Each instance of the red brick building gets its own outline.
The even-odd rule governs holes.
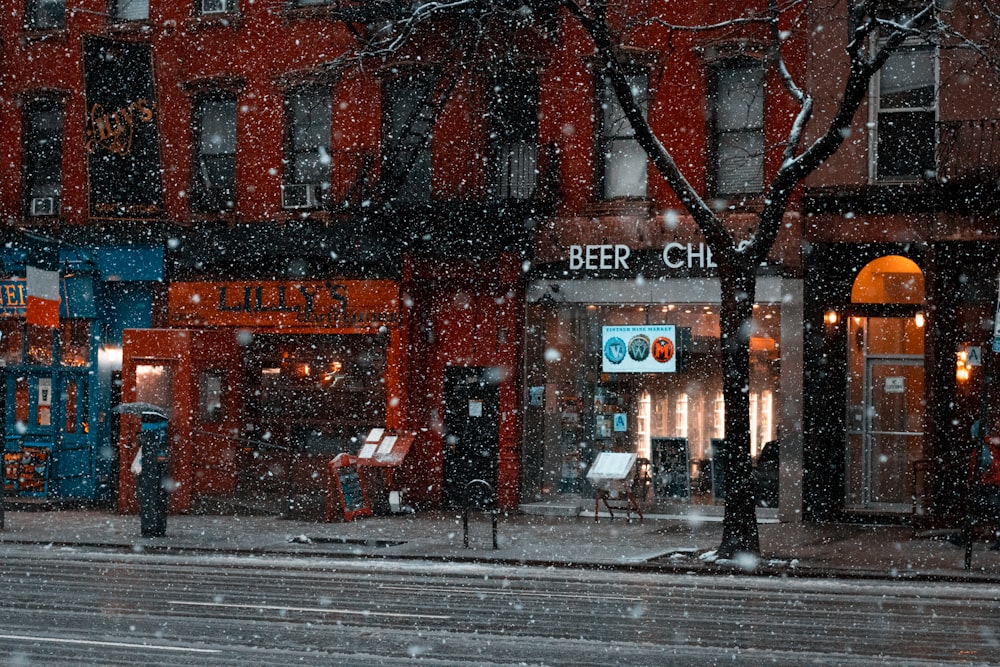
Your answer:
[[[394,482],[412,505],[460,505],[468,480],[487,479],[504,509],[540,500],[575,503],[591,492],[584,474],[598,451],[627,451],[652,460],[652,497],[666,504],[721,504],[723,472],[711,464],[722,431],[718,274],[700,233],[638,147],[583,29],[570,14],[537,3],[529,12],[497,9],[486,22],[463,12],[443,13],[415,30],[403,48],[376,58],[353,57],[378,20],[402,16],[389,7],[305,0],[277,3],[218,0],[21,0],[1,18],[3,60],[0,154],[9,167],[0,178],[0,212],[12,241],[3,257],[6,276],[15,289],[34,255],[56,251],[67,307],[56,331],[31,329],[17,306],[4,309],[6,356],[7,450],[50,453],[50,496],[119,497],[121,508],[131,508],[132,422],[121,429],[110,409],[119,400],[151,400],[173,405],[174,509],[188,511],[203,499],[276,492],[309,504],[322,494],[326,461],[342,452],[357,453],[374,428],[414,438]],[[862,242],[874,259],[886,243],[943,241],[975,226],[960,215],[925,239],[926,207],[878,217],[893,223],[873,238],[859,235],[856,199],[896,196],[866,175],[868,141],[852,143],[795,198],[778,241],[759,274],[751,343],[751,446],[755,456],[781,435],[780,517],[791,520],[849,509],[853,444],[839,416],[853,414],[849,397],[846,316],[862,314],[825,276]],[[634,88],[653,127],[692,182],[735,228],[751,226],[796,111],[768,54],[771,27],[761,21],[697,32],[670,25],[713,25],[728,17],[716,3],[670,8],[629,2],[610,7]],[[809,31],[814,15],[805,9],[782,19],[785,61],[802,81],[819,81],[837,61],[820,55],[842,47],[845,30]],[[615,336],[655,337],[666,332],[679,353],[672,367],[608,367],[606,347]],[[923,310],[937,332],[937,370],[957,320]],[[820,380],[835,407],[809,397]],[[827,311],[839,313],[841,328],[821,324]],[[829,358],[844,368],[829,374]]]

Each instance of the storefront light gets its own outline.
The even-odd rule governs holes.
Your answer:
[[[918,311],[914,317],[914,321],[915,325],[919,328],[923,327],[925,323],[925,319],[924,315],[922,311]]]
[[[98,364],[100,368],[109,367],[115,370],[120,370],[122,366],[123,353],[121,347],[103,345],[98,350]]]
[[[956,353],[956,380],[961,383],[969,380],[970,376],[970,368],[968,362],[968,353],[966,347],[962,345]]]
[[[827,325],[832,326],[836,325],[839,320],[839,316],[837,311],[831,309],[827,311],[824,315],[824,321]]]

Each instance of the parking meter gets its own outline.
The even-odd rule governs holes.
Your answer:
[[[167,506],[169,498],[168,482],[169,462],[167,420],[161,416],[143,414],[141,429],[138,436],[141,454],[141,468],[136,481],[136,490],[140,516],[141,536],[146,537],[164,537],[166,530]]]

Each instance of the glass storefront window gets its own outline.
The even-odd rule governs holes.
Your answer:
[[[55,329],[47,327],[32,325],[27,325],[27,362],[30,364],[48,366],[52,365],[54,357],[54,351]]]
[[[22,358],[22,353],[24,333],[24,321],[19,318],[5,318],[0,321],[0,358],[4,365],[20,365]]]
[[[385,384],[386,337],[354,334],[350,335],[257,336],[246,357],[248,385],[246,399],[250,409],[261,417],[261,430],[287,445],[315,453],[333,453],[356,450],[370,428],[385,425],[387,404]]]
[[[713,502],[710,476],[713,442],[724,437],[724,413],[719,342],[719,305],[707,303],[596,305],[567,303],[528,305],[527,383],[534,396],[534,408],[526,410],[527,439],[535,441],[525,446],[525,486],[528,493],[540,497],[555,493],[589,493],[584,474],[599,451],[633,452],[655,462],[657,439],[668,438],[673,448],[680,439],[687,448],[692,502]],[[756,305],[751,332],[751,438],[754,457],[777,433],[775,416],[779,399],[780,306]],[[602,327],[627,325],[674,325],[678,330],[678,347],[685,341],[676,372],[603,372],[602,367]]]
[[[90,320],[68,319],[61,322],[60,330],[61,350],[61,364],[65,366],[83,367],[89,363],[90,347]]]

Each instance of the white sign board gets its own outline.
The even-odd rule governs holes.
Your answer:
[[[676,327],[672,325],[637,325],[635,326],[603,326],[602,331],[602,373],[669,373],[676,372]]]
[[[905,378],[902,376],[885,377],[885,393],[905,393]]]
[[[606,452],[599,452],[587,473],[586,477],[593,485],[603,488],[607,488],[615,483],[624,482],[632,476],[637,457],[636,453]]]

